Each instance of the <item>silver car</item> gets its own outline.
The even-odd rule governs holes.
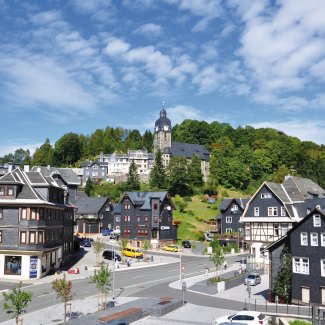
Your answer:
[[[249,282],[250,285],[256,285],[260,283],[261,283],[261,278],[259,274],[257,273],[252,273],[248,274],[245,278],[244,283],[246,286]]]

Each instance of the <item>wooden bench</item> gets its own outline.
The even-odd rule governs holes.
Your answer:
[[[142,313],[142,309],[140,308],[131,307],[131,308],[126,309],[115,313],[110,315],[101,317],[99,320],[103,322],[107,322],[115,320],[122,318],[125,318],[131,316],[135,314],[140,314]]]

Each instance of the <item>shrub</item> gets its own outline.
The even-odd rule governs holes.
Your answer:
[[[187,213],[188,215],[193,216],[194,216],[194,214],[193,210],[188,210]]]
[[[192,197],[188,196],[185,196],[184,199],[185,200],[183,201],[192,202]]]
[[[311,325],[311,323],[306,321],[300,320],[293,320],[295,321],[290,321],[289,324],[292,325]]]

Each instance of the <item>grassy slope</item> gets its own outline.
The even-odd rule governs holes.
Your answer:
[[[178,240],[199,240],[202,236],[202,232],[215,229],[215,225],[210,225],[203,222],[205,220],[213,219],[219,214],[219,210],[216,209],[219,205],[223,198],[221,196],[215,204],[209,204],[206,202],[202,202],[201,197],[197,196],[192,197],[192,202],[188,202],[188,206],[186,208],[184,213],[179,212],[178,210],[174,211],[173,216],[174,220],[181,221],[181,223],[178,229]],[[227,190],[227,197],[246,197],[243,194],[238,192]],[[218,191],[222,194],[222,189]]]

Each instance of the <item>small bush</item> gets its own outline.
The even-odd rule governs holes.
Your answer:
[[[187,213],[188,215],[193,216],[194,216],[194,214],[193,210],[188,210]]]
[[[223,197],[229,197],[229,194],[227,190],[223,190],[221,194]]]
[[[293,320],[295,321],[290,321],[289,324],[292,325],[311,325],[311,323],[306,321],[300,320]]]

